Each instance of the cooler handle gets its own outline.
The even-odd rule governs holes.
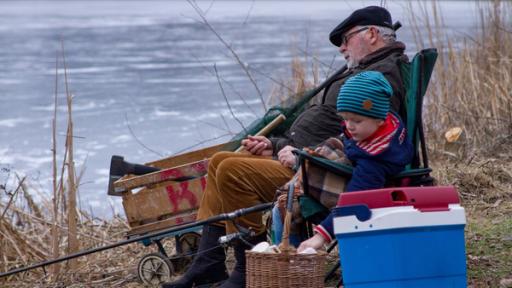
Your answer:
[[[335,217],[350,216],[354,215],[359,221],[363,222],[369,220],[371,217],[372,213],[367,204],[354,204],[352,205],[348,205],[334,208],[333,212]]]
[[[391,202],[395,204],[404,205],[408,203],[408,198],[406,194],[403,190],[393,190],[390,194],[391,198]]]

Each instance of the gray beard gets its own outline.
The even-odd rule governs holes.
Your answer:
[[[351,58],[350,58],[348,62],[347,60],[347,68],[350,69],[358,66],[359,64],[359,62]]]

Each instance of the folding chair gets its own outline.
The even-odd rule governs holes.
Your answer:
[[[402,78],[405,86],[406,96],[405,101],[406,117],[405,121],[407,130],[407,136],[413,144],[414,150],[414,154],[413,161],[406,168],[403,172],[387,180],[386,187],[420,186],[432,186],[435,180],[429,175],[432,171],[428,164],[426,141],[424,134],[422,116],[423,100],[438,54],[436,49],[423,49],[415,55],[410,63],[402,63],[401,68]],[[305,233],[310,236],[312,233],[312,227],[311,222],[318,223],[318,219],[323,219],[329,213],[329,209],[323,206],[310,196],[310,189],[316,189],[309,184],[308,170],[319,169],[323,169],[328,173],[332,183],[348,181],[352,174],[352,167],[323,158],[313,156],[304,151],[296,150],[293,152],[298,155],[300,164],[302,168],[304,195],[300,197],[299,201],[304,218],[309,221]],[[339,264],[328,273],[326,278],[333,274],[335,270],[339,268]],[[336,244],[331,244],[330,250],[334,248]],[[333,191],[340,194],[343,190]]]

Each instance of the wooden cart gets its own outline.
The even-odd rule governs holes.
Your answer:
[[[130,229],[127,233],[127,237],[141,236],[171,227],[183,225],[195,221],[201,198],[206,185],[208,162],[214,153],[221,151],[238,151],[241,139],[245,138],[247,134],[258,135],[267,135],[286,120],[286,116],[281,114],[280,110],[275,109],[270,111],[261,119],[251,124],[244,133],[235,136],[233,141],[174,156],[145,164],[147,166],[155,167],[162,170],[142,175],[126,175],[113,183],[113,191],[109,191],[109,195],[122,196],[122,202]],[[161,236],[148,238],[141,243],[147,246],[153,244],[157,245],[159,252],[146,255],[138,262],[138,275],[143,283],[153,285],[168,281],[174,273],[185,269],[191,261],[197,249],[200,237],[198,229],[182,229],[179,233],[165,234]],[[160,241],[168,237],[174,237],[176,245],[176,254],[169,257]]]
[[[128,238],[147,234],[171,227],[190,223],[196,220],[197,211],[206,183],[208,160],[217,151],[232,151],[236,149],[237,141],[222,144],[148,163],[144,165],[160,168],[160,171],[138,176],[134,175],[127,175],[113,183],[115,194],[121,196],[124,209],[130,229],[126,234]],[[145,284],[153,285],[169,280],[174,273],[184,270],[191,261],[199,243],[200,231],[196,229],[186,229],[179,232],[148,239],[142,242],[146,246],[153,244],[157,245],[159,252],[145,255],[139,262],[137,271],[140,279]],[[169,237],[175,237],[176,254],[169,256],[162,245],[161,240]]]

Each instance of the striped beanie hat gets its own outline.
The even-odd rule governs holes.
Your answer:
[[[394,94],[391,86],[382,73],[375,71],[364,71],[348,79],[340,89],[337,100],[337,112],[350,112],[369,117],[379,119],[385,119],[390,108],[390,97]]]

